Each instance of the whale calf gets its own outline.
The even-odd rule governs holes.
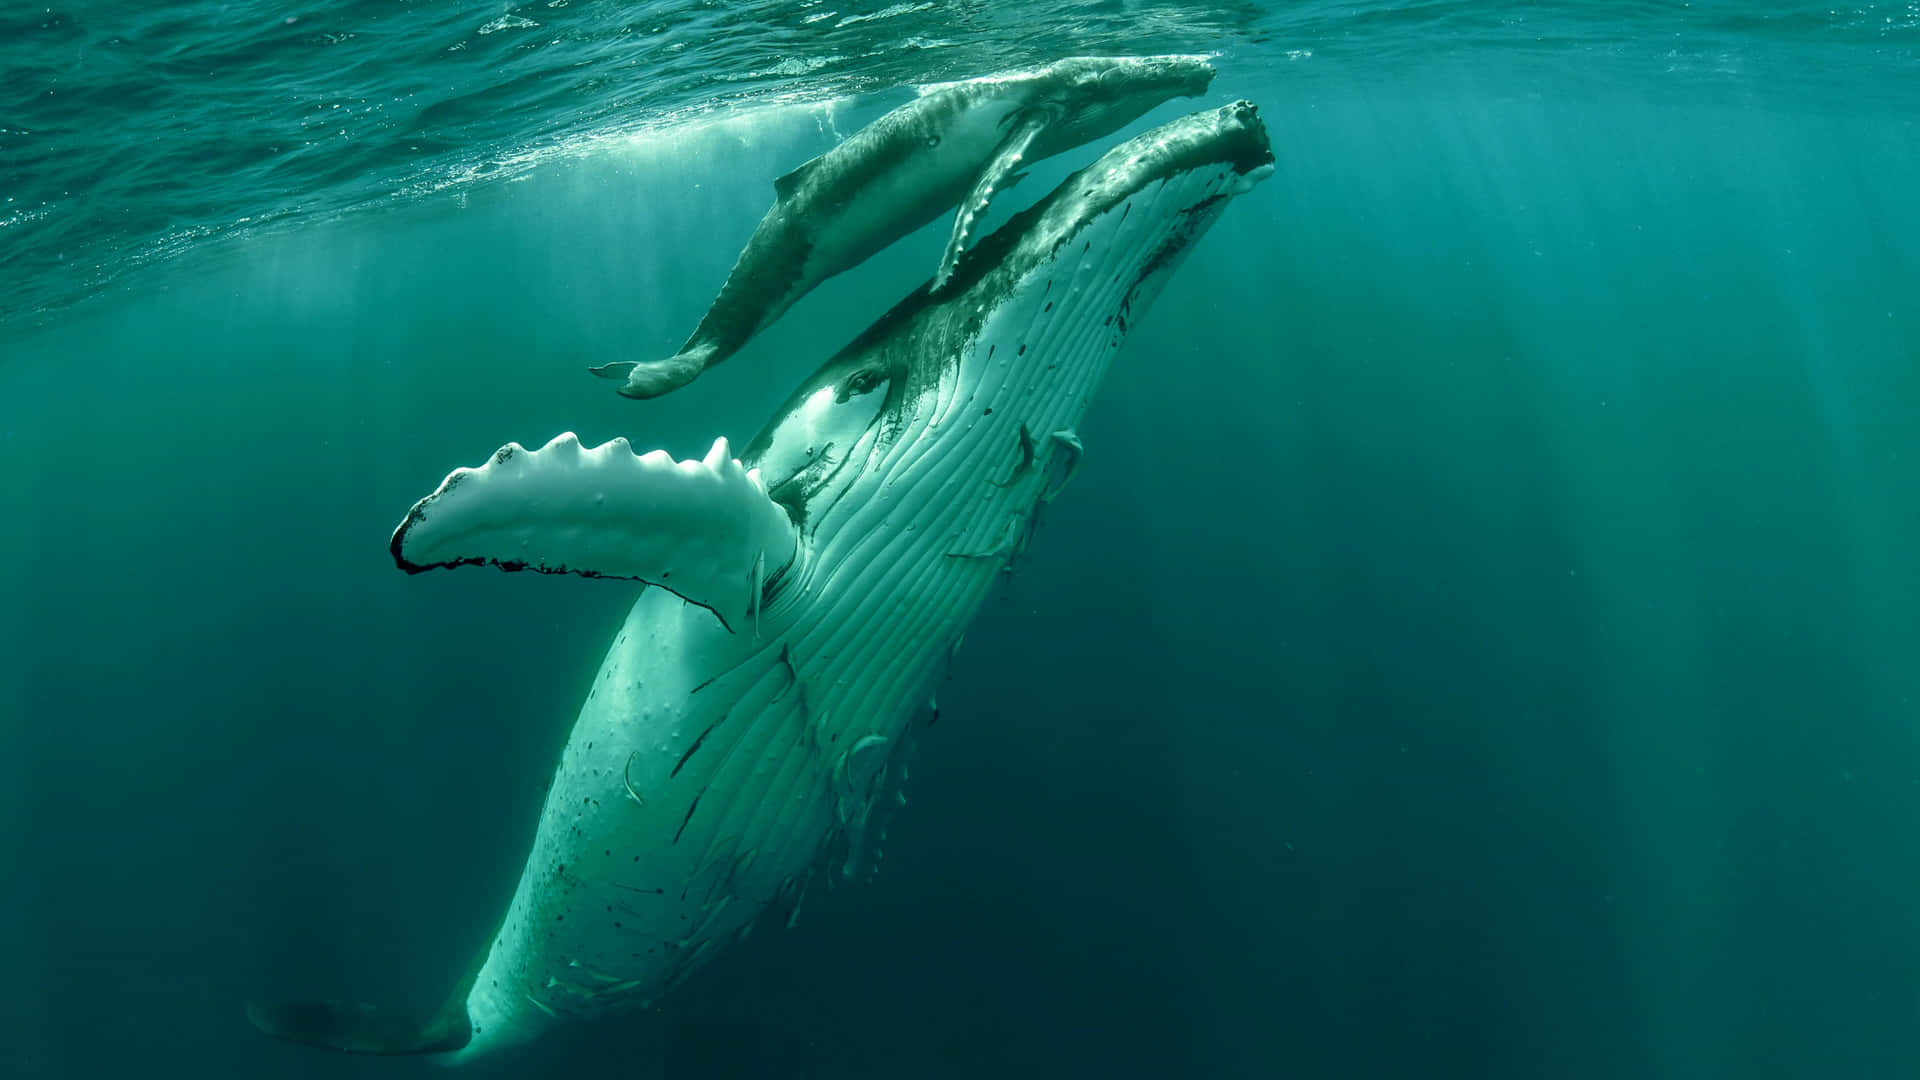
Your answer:
[[[647,583],[610,645],[561,755],[518,886],[497,929],[440,1014],[420,1023],[391,1019],[366,1006],[311,1002],[255,1007],[253,1022],[276,1037],[354,1052],[443,1054],[456,1063],[530,1039],[561,1023],[654,1002],[761,922],[792,923],[816,872],[864,878],[877,856],[888,811],[899,803],[916,730],[962,636],[998,576],[1030,539],[1038,511],[1069,480],[1082,452],[1075,430],[1123,341],[1194,243],[1236,197],[1273,172],[1268,136],[1254,106],[1241,102],[1178,119],[1116,147],[964,254],[944,290],[917,289],[806,380],[737,458],[724,438],[700,459],[634,453],[621,438],[591,449],[567,433],[534,450],[510,443],[477,468],[459,468],[408,513],[390,541],[396,564],[411,572],[470,564],[635,579]]]
[[[651,362],[617,362],[589,369],[603,377],[622,380],[621,393],[634,398],[653,398],[684,385],[738,350],[822,281],[858,264],[958,203],[957,217],[933,286],[943,287],[995,191],[1009,184],[1020,167],[1112,133],[1170,99],[1204,93],[1215,71],[1204,59],[1190,56],[1068,58],[1033,71],[1009,73],[940,86],[872,123],[775,182],[776,201],[751,237],[705,316],[675,356]]]

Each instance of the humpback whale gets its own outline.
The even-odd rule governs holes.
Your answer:
[[[761,922],[793,922],[815,873],[863,879],[876,860],[889,810],[899,804],[920,715],[995,580],[1031,537],[1037,512],[1070,478],[1082,452],[1075,430],[1122,343],[1189,249],[1231,202],[1273,171],[1268,135],[1254,105],[1244,101],[1173,121],[1116,147],[964,254],[945,290],[916,289],[803,383],[738,457],[723,437],[700,459],[634,452],[623,438],[590,449],[568,432],[533,450],[511,442],[478,467],[458,469],[409,511],[390,541],[396,565],[410,572],[469,564],[634,579],[647,583],[608,648],[561,754],[522,874],[502,920],[443,1011],[422,1023],[391,1019],[364,1005],[317,1002],[255,1006],[250,1016],[270,1036],[352,1052],[442,1054],[455,1063],[528,1040],[560,1023],[654,1002]]]
[[[1197,96],[1208,87],[1215,70],[1203,59],[1184,55],[1138,58],[1086,57],[1065,59],[1034,71],[1009,73],[940,86],[861,129],[842,143],[775,181],[776,200],[748,242],[704,318],[674,356],[651,362],[616,362],[589,369],[600,376],[624,381],[618,391],[631,398],[651,398],[681,387],[735,352],[824,280],[858,264],[958,203],[959,212],[932,287],[943,288],[995,191],[1013,182],[1020,167],[1114,132],[1175,96]]]

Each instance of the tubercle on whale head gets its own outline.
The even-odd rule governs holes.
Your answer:
[[[1072,176],[1054,193],[1054,199],[1077,199],[1091,197],[1104,190],[1138,188],[1157,179],[1211,165],[1224,165],[1242,174],[1273,162],[1270,140],[1257,106],[1243,99],[1215,109],[1201,110],[1153,128],[1109,150],[1103,157]]]
[[[1242,175],[1258,174],[1254,179],[1261,179],[1271,174],[1275,162],[1270,135],[1256,105],[1245,99],[1239,99],[1219,109],[1215,115],[1223,132],[1237,134],[1236,167]]]

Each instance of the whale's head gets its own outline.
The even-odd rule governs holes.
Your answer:
[[[1037,73],[1038,107],[1048,111],[1054,119],[1042,141],[1040,157],[1111,134],[1161,104],[1177,97],[1194,97],[1205,93],[1216,71],[1204,57],[1179,55],[1140,57],[1074,57],[1055,62]]]
[[[838,500],[902,435],[912,440],[936,431],[964,433],[964,409],[1023,408],[1041,395],[1076,411],[1104,373],[1106,362],[1185,254],[1229,202],[1273,171],[1268,135],[1254,105],[1241,102],[1176,120],[1117,146],[967,252],[944,287],[918,289],[803,383],[741,457],[747,467],[757,469],[769,493],[803,529],[812,511]]]
[[[1256,106],[1244,99],[1218,109],[1197,112],[1157,127],[1111,149],[1099,159],[1068,178],[1043,200],[1015,217],[970,253],[961,288],[995,275],[1022,277],[1057,259],[1061,248],[1117,210],[1129,217],[1138,208],[1141,218],[1129,231],[1142,239],[1185,245],[1198,234],[1183,227],[1199,210],[1221,205],[1271,173],[1274,161],[1269,136]],[[1125,259],[1123,251],[1113,250],[1104,258]]]
[[[985,312],[981,334],[996,326],[1013,335],[1016,355],[1023,346],[1065,348],[1097,338],[1103,347],[1116,348],[1130,321],[1137,319],[1166,277],[1229,201],[1272,173],[1274,158],[1265,126],[1254,104],[1240,100],[1221,108],[1194,113],[1149,131],[1118,146],[1067,179],[1044,200],[1015,217],[976,247],[962,262],[946,295],[960,308]]]
[[[968,253],[942,295],[958,317],[953,336],[964,340],[943,351],[942,362],[960,370],[960,384],[1000,381],[1039,393],[1089,394],[1105,369],[1105,358],[1117,349],[1189,250],[1232,200],[1271,174],[1274,160],[1265,126],[1252,102],[1239,101],[1218,109],[1191,114],[1124,142],[1063,182],[1041,202],[1019,214]]]

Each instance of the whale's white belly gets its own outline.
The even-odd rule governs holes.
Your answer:
[[[646,589],[616,635],[563,751],[519,886],[466,1003],[476,1034],[463,1055],[531,1036],[551,1021],[656,998],[768,911],[796,906],[825,843],[838,837],[856,851],[873,845],[869,821],[896,797],[916,714],[925,706],[962,631],[985,598],[1002,562],[964,556],[993,549],[1027,508],[1021,498],[976,478],[974,498],[935,498],[950,485],[948,454],[905,441],[830,510],[815,536],[824,542],[789,572],[800,578],[749,625],[730,635],[711,614],[662,589]],[[1010,469],[1020,422],[954,418],[967,429],[929,432],[926,439],[955,442],[963,467]]]

